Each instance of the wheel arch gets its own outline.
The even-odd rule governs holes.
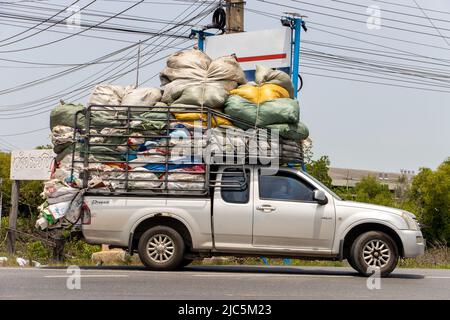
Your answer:
[[[156,213],[151,216],[147,217],[139,222],[137,224],[130,234],[130,246],[132,250],[136,250],[138,246],[139,240],[142,234],[149,229],[153,227],[158,225],[165,226],[172,228],[180,234],[183,239],[185,243],[186,249],[191,250],[193,246],[191,231],[190,230],[185,222],[172,215],[168,215],[163,213]]]
[[[357,237],[366,232],[373,231],[377,231],[385,233],[391,237],[396,244],[398,249],[398,252],[401,257],[404,257],[404,250],[402,241],[400,237],[394,229],[386,225],[380,223],[368,222],[369,223],[364,223],[354,226],[345,234],[343,248],[343,258],[345,259],[349,256],[352,243],[356,240]]]

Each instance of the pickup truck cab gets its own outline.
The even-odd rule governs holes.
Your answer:
[[[395,268],[400,257],[411,258],[423,254],[425,243],[419,226],[413,214],[398,209],[343,200],[314,178],[304,172],[288,167],[281,167],[276,174],[264,174],[264,168],[258,165],[238,166],[223,166],[218,167],[216,173],[210,179],[214,182],[208,196],[189,195],[115,196],[85,196],[85,204],[90,209],[84,212],[82,231],[87,242],[94,244],[108,244],[114,247],[126,248],[132,254],[137,251],[142,262],[149,268],[155,270],[172,270],[188,264],[195,258],[217,255],[242,256],[254,256],[340,260],[346,259],[353,268],[363,275],[371,275],[375,268],[379,268],[382,276],[390,274]]]

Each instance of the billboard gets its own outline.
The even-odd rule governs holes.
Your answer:
[[[11,154],[11,159],[10,180],[49,180],[55,155],[52,150],[14,150]]]
[[[291,63],[291,29],[286,27],[274,29],[245,32],[206,37],[205,42],[205,53],[214,59],[226,55],[235,54],[242,68],[245,72],[248,80],[254,80],[254,71],[258,63],[269,67],[283,70],[289,74]]]

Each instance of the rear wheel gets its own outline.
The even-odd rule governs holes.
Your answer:
[[[375,231],[372,231],[361,234],[353,243],[350,252],[351,256],[348,260],[350,264],[354,268],[361,274],[365,276],[369,276],[373,274],[376,269],[379,268],[381,276],[387,276],[394,270],[397,264],[399,256],[397,246],[390,236],[382,232]]]
[[[179,267],[182,264],[185,247],[183,239],[177,231],[169,227],[163,226],[156,226],[146,231],[141,237],[139,241],[138,248],[139,257],[146,267],[153,270],[173,270]]]

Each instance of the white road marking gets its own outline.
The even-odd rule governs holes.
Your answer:
[[[107,274],[93,275],[85,275],[81,274],[80,277],[83,278],[96,278],[115,277],[129,277],[129,275],[111,275]],[[64,278],[73,277],[73,275],[47,275],[43,277],[46,278]]]
[[[426,279],[450,279],[450,277],[442,276],[425,276]]]

